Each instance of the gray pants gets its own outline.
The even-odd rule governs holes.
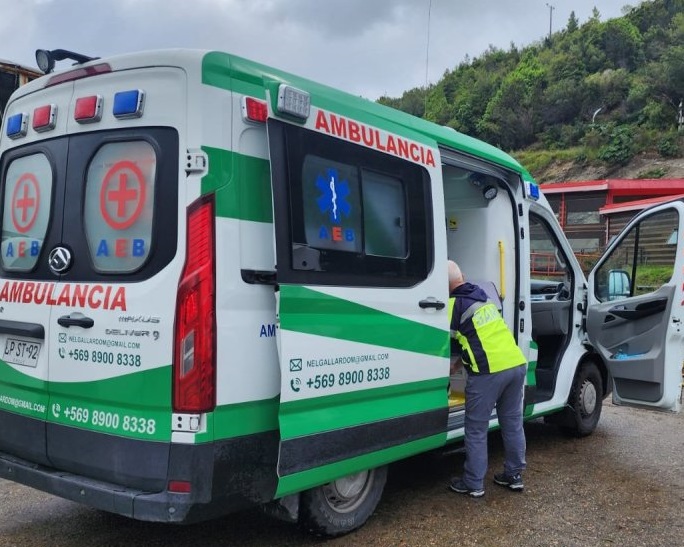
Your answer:
[[[489,422],[492,411],[496,409],[504,445],[504,472],[509,476],[523,471],[526,466],[525,454],[526,448],[522,417],[523,389],[527,366],[523,365],[497,373],[480,375],[468,374],[465,391],[465,438],[466,460],[464,466],[463,481],[468,488],[481,490],[488,465],[487,440]]]

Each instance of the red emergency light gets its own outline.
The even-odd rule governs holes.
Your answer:
[[[245,97],[244,99],[242,111],[243,111],[243,118],[248,121],[263,123],[267,122],[268,115],[268,111],[266,102],[250,97]]]
[[[34,109],[33,113],[32,126],[35,131],[39,132],[43,132],[51,130],[55,128],[57,107],[55,104],[50,104]]]
[[[100,121],[102,114],[102,96],[98,95],[94,95],[92,96],[82,97],[77,99],[75,105],[74,118],[77,122],[82,124],[87,123],[91,123]]]

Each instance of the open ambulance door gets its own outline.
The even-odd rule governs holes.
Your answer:
[[[446,443],[449,354],[448,287],[445,244],[434,245],[433,234],[443,232],[443,212],[433,210],[433,199],[442,204],[441,183],[438,170],[301,127],[271,119],[268,125],[274,212],[274,231],[277,265],[277,310],[276,331],[281,379],[279,415],[278,497],[335,481],[335,494],[327,495],[330,503],[353,506],[361,498],[379,496],[385,476],[383,465],[393,461]]]
[[[608,366],[613,380],[613,401],[619,405],[648,407],[660,410],[679,410],[684,352],[683,330],[684,310],[684,253],[681,235],[684,228],[684,202],[675,201],[648,209],[634,217],[614,240],[589,276],[586,328],[589,340]]]

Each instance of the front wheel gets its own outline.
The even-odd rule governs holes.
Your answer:
[[[348,533],[362,526],[372,514],[380,500],[387,477],[387,466],[350,475],[302,493],[300,503],[300,525],[308,531],[317,535],[332,537]]]
[[[572,386],[568,403],[569,407],[565,411],[565,423],[562,429],[573,436],[580,437],[588,436],[595,430],[601,414],[603,397],[603,382],[600,372],[594,363],[588,362],[583,365],[577,373]]]

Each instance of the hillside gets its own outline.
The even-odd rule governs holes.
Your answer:
[[[651,179],[655,178],[672,179],[676,178],[684,179],[684,158],[663,158],[654,154],[642,154],[632,159],[627,165],[615,167],[606,165],[599,162],[593,165],[579,165],[573,161],[553,161],[544,167],[535,170],[530,169],[531,173],[539,183],[589,180],[616,179]],[[521,159],[522,164],[527,164]]]
[[[479,58],[467,58],[432,86],[408,90],[399,98],[382,97],[377,101],[483,140],[511,153],[541,182],[611,178],[684,178],[684,117],[682,113],[684,94],[684,0],[645,0],[634,6],[624,6],[623,17],[602,21],[597,7],[587,22],[579,22],[573,11],[564,29],[522,48],[512,44],[507,51],[491,47]]]

